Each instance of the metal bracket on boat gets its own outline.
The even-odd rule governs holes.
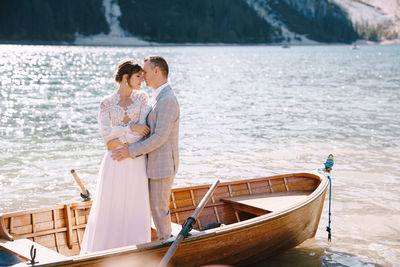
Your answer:
[[[34,248],[34,245],[32,245],[30,251],[31,261],[26,263],[28,264],[27,265],[35,266],[35,264],[40,263],[35,261],[36,255],[36,248]]]
[[[89,190],[86,189],[87,194],[85,195],[82,193],[80,193],[80,195],[82,198],[84,202],[91,200],[90,194]]]
[[[196,221],[195,218],[191,217],[188,217],[184,224],[183,223],[181,233],[184,229],[186,233],[184,236],[186,238],[189,234],[190,236],[189,232],[193,229],[193,225]]]

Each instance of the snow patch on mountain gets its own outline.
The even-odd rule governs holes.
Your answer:
[[[148,42],[133,36],[129,33],[122,29],[119,23],[119,18],[122,14],[119,6],[116,0],[103,0],[103,5],[105,12],[105,18],[108,23],[111,31],[107,34],[102,33],[97,35],[90,36],[86,36],[79,34],[75,34],[75,44],[80,45],[119,45],[134,46],[149,45],[150,43]]]

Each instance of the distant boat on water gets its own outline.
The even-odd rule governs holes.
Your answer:
[[[353,45],[349,47],[351,48],[349,49],[353,50],[360,49],[360,46],[356,45]]]

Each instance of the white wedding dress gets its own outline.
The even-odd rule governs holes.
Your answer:
[[[129,158],[119,162],[111,158],[111,151],[107,151],[102,161],[95,194],[88,221],[81,246],[81,254],[147,242],[151,242],[151,215],[149,202],[148,181],[146,170],[146,159],[144,155],[134,159]],[[119,105],[120,95],[116,93],[104,99],[101,104],[98,119],[100,133],[105,143],[115,138],[127,143],[133,143],[141,140],[143,136],[135,132],[130,131],[130,123],[136,123],[145,124],[146,118],[150,110],[147,94],[143,91],[133,90],[131,97],[133,103],[125,110]],[[126,116],[130,118],[128,123],[123,122]]]

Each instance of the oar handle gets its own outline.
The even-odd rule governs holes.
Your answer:
[[[76,182],[79,186],[81,190],[81,196],[85,201],[90,200],[90,198],[89,191],[85,188],[77,174],[73,168],[71,171],[71,172]]]
[[[212,185],[195,210],[192,216],[188,218],[179,234],[160,262],[159,267],[165,267],[175,253],[179,245],[184,239],[192,228],[193,225],[203,209],[211,197],[213,193],[217,187],[220,181],[216,180]]]
[[[71,173],[73,176],[76,182],[77,183],[81,190],[82,194],[86,195],[87,193],[85,188],[77,174],[73,168],[71,171]]]

